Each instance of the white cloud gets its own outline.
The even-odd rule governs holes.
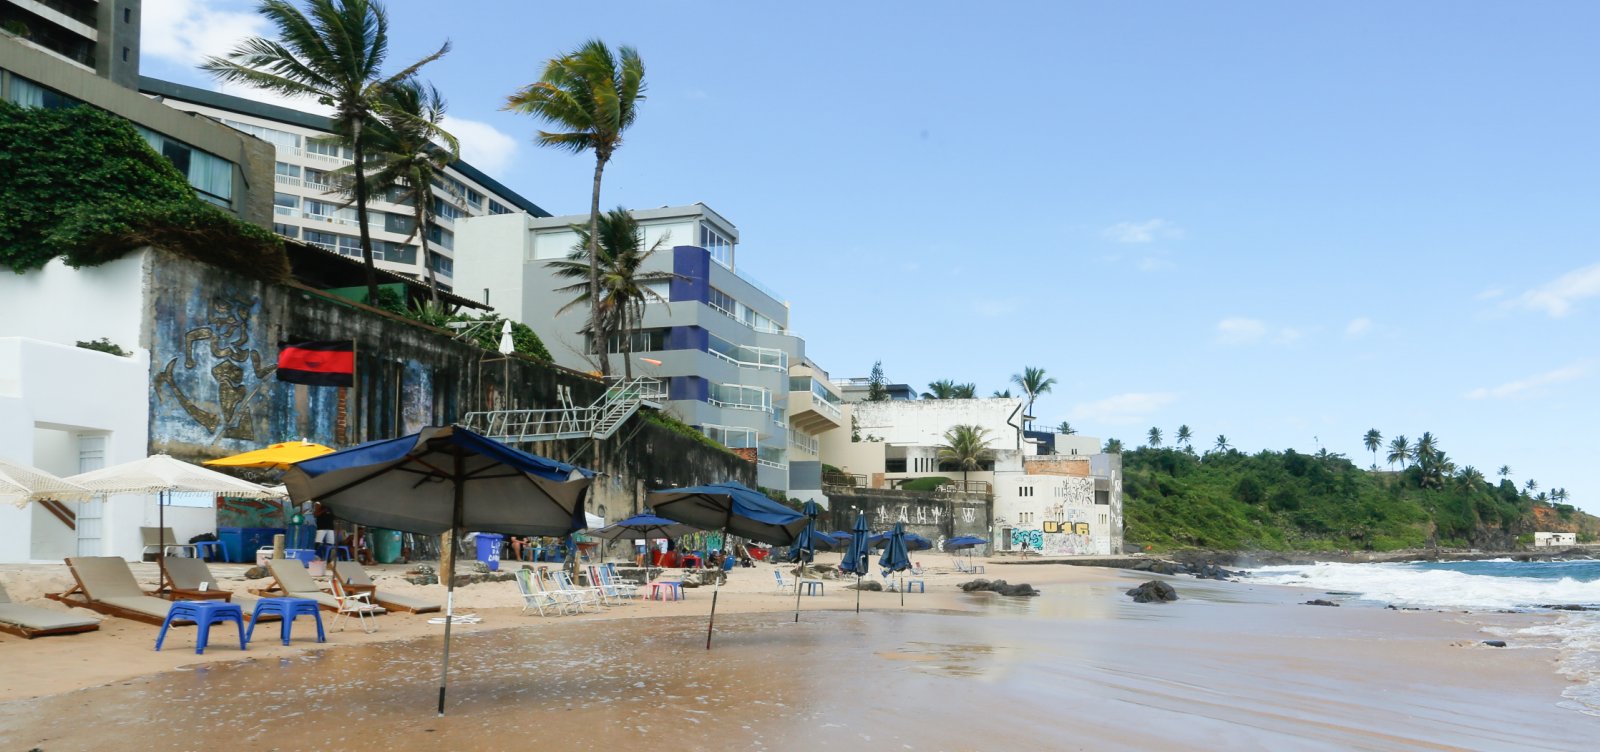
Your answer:
[[[1158,239],[1177,239],[1183,236],[1182,229],[1167,220],[1159,219],[1152,219],[1139,222],[1129,221],[1120,222],[1104,229],[1101,235],[1115,242],[1136,244],[1151,243]]]
[[[1146,393],[1136,392],[1116,395],[1092,402],[1076,404],[1069,412],[1074,421],[1086,424],[1128,424],[1142,421],[1154,413],[1176,402],[1177,394],[1165,392]]]
[[[1370,331],[1373,323],[1369,318],[1363,317],[1359,317],[1349,321],[1345,328],[1345,333],[1347,337],[1356,338],[1362,337]]]
[[[517,152],[518,143],[515,138],[486,123],[446,115],[442,124],[445,130],[456,136],[460,143],[462,158],[475,167],[491,175],[504,174],[511,164]]]
[[[1512,381],[1493,387],[1478,388],[1467,393],[1466,398],[1477,400],[1488,398],[1500,399],[1527,396],[1527,393],[1540,387],[1576,380],[1587,376],[1592,370],[1591,363],[1581,362],[1518,380]]]
[[[1259,341],[1265,337],[1268,332],[1268,326],[1260,320],[1240,317],[1222,319],[1216,326],[1218,341],[1224,344],[1249,344]]]
[[[1521,308],[1543,311],[1555,319],[1569,315],[1577,302],[1590,297],[1600,296],[1600,262],[1570,272],[1552,281],[1528,291],[1509,302]]]
[[[253,10],[252,4],[205,2],[201,0],[147,0],[142,7],[141,54],[186,66],[195,66],[210,56],[224,56],[233,50],[243,38],[265,34],[270,29],[267,21]]]

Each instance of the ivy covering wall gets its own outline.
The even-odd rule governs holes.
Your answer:
[[[29,108],[0,101],[0,221],[0,266],[19,273],[39,268],[58,256],[75,268],[108,262],[142,246],[155,245],[198,260],[267,281],[286,281],[290,271],[281,242],[270,231],[251,225],[198,198],[181,173],[164,157],[155,152],[128,121],[89,106],[53,109]]]

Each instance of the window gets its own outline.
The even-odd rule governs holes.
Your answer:
[[[469,188],[465,188],[464,192],[464,196],[467,203],[474,208],[481,210],[484,197],[479,191]]]
[[[274,211],[276,215],[285,216],[296,216],[299,212],[300,202],[300,198],[294,195],[281,193],[274,193]]]
[[[711,258],[723,266],[731,269],[732,263],[732,242],[702,219],[700,223],[700,246],[709,252]]]
[[[306,243],[320,247],[330,251],[338,251],[338,235],[334,233],[323,232],[309,229],[304,229],[304,239]]]
[[[223,123],[236,130],[249,134],[282,148],[295,149],[301,147],[301,137],[296,134],[264,126],[256,125],[229,119],[223,119]]]
[[[465,216],[465,212],[453,203],[438,197],[434,197],[433,202],[433,212],[436,216],[451,219],[455,219]]]
[[[770,412],[772,408],[771,394],[764,388],[734,384],[718,384],[714,383],[710,385],[709,400],[714,405],[728,408],[765,412]]]
[[[27,107],[38,107],[48,109],[54,109],[75,106],[80,103],[79,101],[25,78],[13,74],[9,76],[10,81],[9,98],[13,103]]]
[[[1098,505],[1110,505],[1110,496],[1109,491],[1096,490],[1094,493],[1094,503]]]
[[[129,53],[130,51],[128,47],[124,46],[121,50],[121,57],[123,62],[127,62],[129,59]]]
[[[721,426],[708,424],[702,427],[702,432],[708,437],[727,447],[735,449],[746,448],[755,448],[758,444],[758,435],[755,430],[746,428]]]
[[[305,151],[311,154],[316,154],[336,159],[353,160],[353,150],[334,139],[324,138],[310,138],[305,141]]]
[[[491,199],[488,203],[488,210],[491,215],[507,214],[512,213],[512,210],[499,202]]]
[[[415,222],[413,217],[405,215],[387,212],[378,212],[384,216],[384,229],[389,232],[405,235],[410,235],[413,231],[415,227]]]
[[[439,254],[430,254],[431,257],[430,264],[434,271],[441,275],[453,276],[453,259]]]
[[[136,128],[153,148],[168,158],[179,171],[185,174],[190,184],[202,199],[223,206],[230,206],[233,183],[233,163],[204,151],[135,124]]]
[[[453,233],[447,230],[442,229],[436,225],[429,225],[428,230],[428,236],[430,241],[438,246],[449,250],[453,250]]]
[[[737,318],[735,312],[738,306],[735,300],[715,287],[709,287],[707,304],[732,318]]]
[[[409,187],[401,186],[390,186],[386,190],[381,199],[391,203],[407,206],[414,206]]]
[[[668,328],[653,328],[631,332],[629,338],[632,352],[648,352],[665,350],[668,332]],[[614,334],[609,338],[608,352],[615,354],[622,353],[623,336]]]
[[[359,238],[352,236],[337,234],[337,250],[342,254],[356,256],[358,257],[363,256]]]
[[[274,223],[273,228],[274,233],[287,238],[299,238],[300,227],[281,223]]]
[[[277,177],[293,179],[297,183],[301,177],[302,171],[300,166],[282,162],[275,162],[275,173]]]
[[[892,473],[900,473],[907,472],[907,462],[905,458],[885,458],[885,472]]]

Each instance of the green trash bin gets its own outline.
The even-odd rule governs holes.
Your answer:
[[[401,531],[373,529],[372,533],[374,542],[374,556],[380,564],[392,564],[400,561],[402,548],[402,535]]]

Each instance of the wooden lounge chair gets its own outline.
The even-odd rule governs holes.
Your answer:
[[[289,559],[271,559],[266,563],[275,581],[272,587],[254,591],[256,595],[268,597],[291,597],[315,600],[321,610],[338,613],[342,603],[329,592],[322,589],[311,577],[304,566],[299,560]],[[375,613],[385,613],[384,609],[378,608]]]
[[[196,548],[193,544],[183,543],[176,540],[173,528],[140,527],[144,554],[160,553],[165,548],[170,556],[174,548],[181,554],[186,550],[191,557],[196,555]]]
[[[166,587],[163,592],[173,600],[221,599],[239,605],[247,618],[253,613],[257,601],[254,597],[230,592],[219,587],[217,578],[212,574],[206,561],[196,558],[173,557],[166,560]],[[275,614],[262,615],[262,621],[274,621],[280,618]],[[201,590],[201,583],[207,583],[207,589]]]
[[[125,560],[118,557],[69,557],[65,561],[77,585],[64,593],[46,596],[70,605],[79,606],[101,613],[160,626],[165,620],[172,602],[150,595],[140,588]]]
[[[442,611],[442,604],[418,598],[378,591],[372,579],[359,563],[352,561],[335,561],[333,578],[337,580],[351,593],[371,593],[371,601],[389,610],[405,611],[416,613],[425,613]]]
[[[0,585],[0,631],[31,639],[35,637],[99,630],[99,619],[85,618],[11,602],[5,588]]]

